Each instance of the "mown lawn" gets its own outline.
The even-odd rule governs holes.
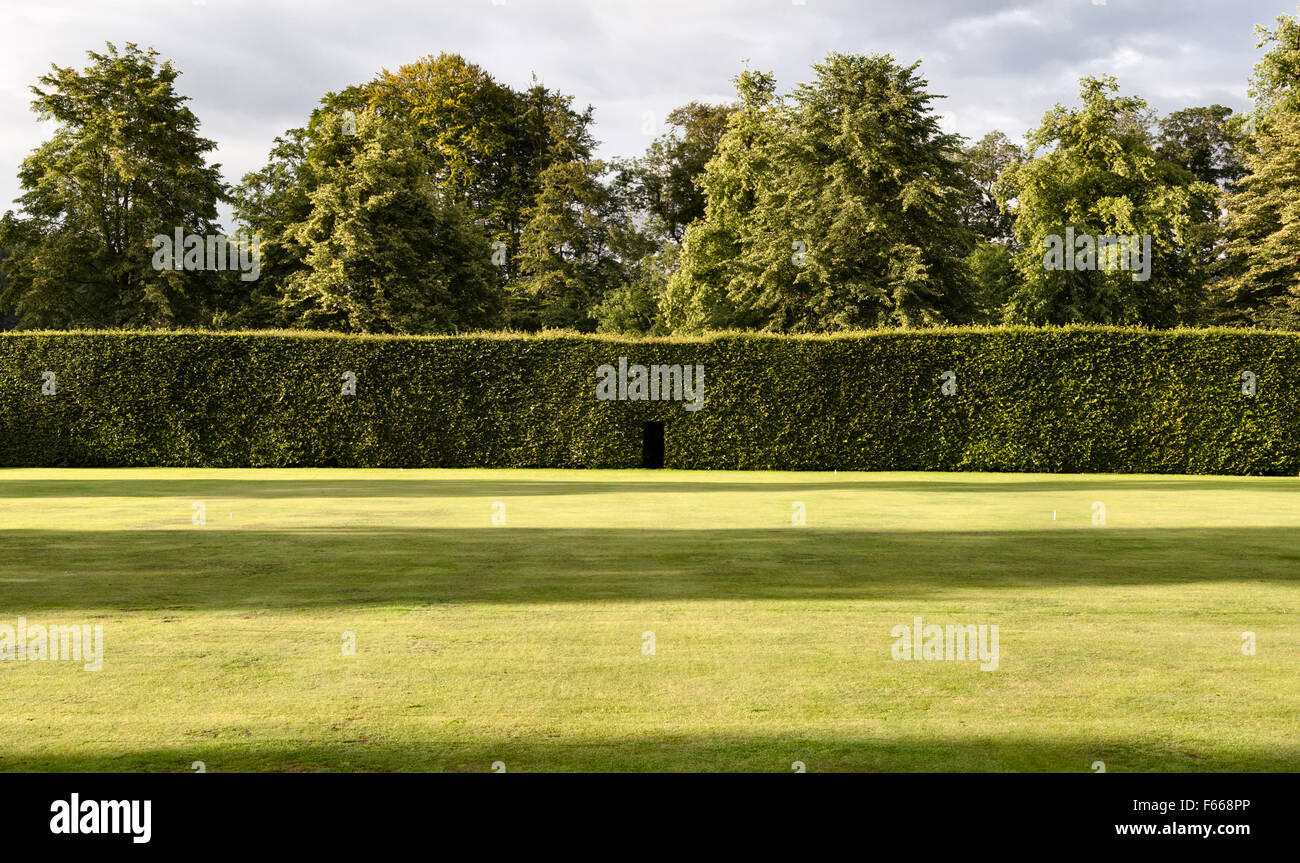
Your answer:
[[[598,471],[114,470],[0,470],[0,624],[103,624],[106,656],[97,673],[72,662],[0,661],[0,770],[187,771],[199,760],[211,771],[491,771],[587,770],[762,771],[927,770],[1088,772],[1101,760],[1109,772],[1300,770],[1300,478]],[[999,626],[999,668],[983,673],[974,661],[893,661],[891,628],[919,616],[927,623]],[[1105,503],[1106,525],[1092,525],[1094,501]],[[791,524],[795,501],[805,505],[807,525]],[[1255,633],[1256,655],[1243,655],[1243,632]],[[206,524],[192,524],[194,502],[204,503]],[[505,525],[493,525],[494,503],[504,503]],[[345,632],[355,634],[355,655],[343,653]]]

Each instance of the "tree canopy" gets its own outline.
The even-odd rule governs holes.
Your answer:
[[[725,327],[749,327],[783,332],[897,325],[925,325],[960,319],[966,311],[964,258],[974,238],[959,218],[955,204],[972,196],[959,161],[960,139],[942,131],[930,105],[935,98],[914,65],[902,66],[891,57],[833,54],[814,68],[814,79],[782,98],[771,75],[748,71],[736,78],[739,104],[701,181],[707,200],[705,215],[685,232],[681,265],[668,286],[666,318],[674,329],[691,330]]]
[[[1032,159],[1008,169],[1002,183],[1003,201],[1015,208],[1015,233],[1020,249],[1015,261],[1022,281],[1007,303],[1003,319],[1008,323],[1059,324],[1078,322],[1172,326],[1187,321],[1202,306],[1204,285],[1190,229],[1204,220],[1219,190],[1155,152],[1148,130],[1150,119],[1147,103],[1139,97],[1120,95],[1118,82],[1110,77],[1083,79],[1078,110],[1056,105],[1029,136]],[[1151,249],[1145,261],[1103,259],[1097,245],[1102,238],[1126,237]],[[1061,266],[1053,266],[1046,256],[1057,242],[1087,238],[1087,243],[1065,248]]]
[[[180,229],[189,234],[206,235],[220,232],[215,205],[226,196],[217,165],[208,165],[205,157],[216,145],[198,134],[199,121],[175,86],[179,73],[170,62],[159,62],[157,53],[129,43],[121,50],[110,44],[105,52],[87,52],[91,62],[83,69],[55,66],[32,87],[34,112],[56,124],[52,136],[25,159],[19,172],[21,213],[7,213],[0,225],[0,245],[10,250],[4,261],[5,288],[0,300],[24,327],[129,327],[203,324],[227,301],[227,280],[217,273],[184,273],[153,269],[151,237]]]
[[[1261,46],[1271,47],[1256,67],[1251,93],[1257,98],[1257,132],[1246,155],[1247,173],[1227,198],[1228,219],[1222,294],[1231,321],[1271,327],[1300,328],[1300,22],[1291,17],[1281,17],[1274,31],[1262,30]]]
[[[800,332],[955,324],[1133,324],[1154,327],[1212,324],[1300,327],[1300,20],[1288,14],[1258,31],[1262,55],[1248,83],[1253,106],[1238,113],[1221,104],[1183,106],[1161,117],[1107,74],[1082,78],[1077,103],[1053,106],[1021,142],[996,129],[973,141],[943,127],[921,66],[883,54],[830,53],[804,82],[782,92],[772,74],[745,67],[736,78],[732,103],[689,101],[667,114],[667,129],[638,156],[606,157],[594,135],[595,111],[536,78],[513,86],[457,53],[431,54],[323,96],[308,115],[273,141],[265,165],[227,189],[170,62],[133,44],[90,53],[85,69],[55,66],[32,87],[34,111],[54,129],[21,164],[19,207],[0,218],[0,327],[302,327],[364,332],[436,333],[483,329],[544,329],[663,334],[728,329]],[[215,239],[258,251],[254,273],[209,266]],[[224,238],[217,207],[232,203],[237,236]],[[160,234],[186,264],[167,267],[155,250]]]

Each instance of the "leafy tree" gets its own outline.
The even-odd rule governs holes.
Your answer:
[[[688,226],[705,214],[705,195],[699,184],[707,164],[714,155],[735,106],[691,102],[672,111],[666,119],[673,131],[656,139],[642,158],[634,161],[630,168],[639,203],[671,242],[680,243]]]
[[[1252,76],[1249,94],[1255,102],[1255,113],[1259,126],[1265,126],[1274,111],[1289,112],[1300,109],[1300,18],[1291,14],[1277,17],[1275,30],[1260,26],[1255,29],[1260,38],[1257,47],[1270,47],[1255,68]]]
[[[22,327],[120,327],[205,324],[217,310],[237,301],[243,283],[225,273],[154,270],[151,237],[181,228],[188,234],[217,234],[216,203],[225,196],[217,165],[207,166],[204,156],[216,146],[198,135],[198,121],[174,86],[179,74],[169,61],[159,63],[157,53],[128,43],[121,52],[110,43],[106,53],[87,52],[91,62],[82,70],[56,66],[32,88],[34,111],[57,124],[53,136],[24,160],[20,172],[22,213],[7,212],[0,227],[0,244],[13,250],[3,263],[7,282],[0,305],[12,309]]]
[[[962,163],[974,196],[972,201],[964,209],[963,217],[965,224],[982,240],[1014,244],[1014,215],[1002,207],[997,194],[997,185],[1000,177],[1007,168],[1023,163],[1026,157],[1024,149],[1013,142],[1002,132],[995,130],[962,151]]]
[[[705,216],[691,223],[683,239],[679,269],[672,276],[663,297],[663,316],[671,331],[761,327],[763,317],[745,293],[751,280],[742,278],[742,239],[756,235],[760,184],[776,149],[783,128],[778,115],[782,110],[773,75],[746,69],[734,81],[740,101],[700,182],[706,198]]]
[[[1295,17],[1282,17],[1275,32],[1265,31],[1261,45],[1273,45],[1257,65],[1251,92],[1256,98],[1256,115],[1266,118],[1259,123],[1252,150],[1245,156],[1249,172],[1228,197],[1227,257],[1222,299],[1228,322],[1300,329],[1300,170],[1300,38],[1300,24]]]
[[[1156,150],[1159,155],[1184,169],[1197,180],[1212,185],[1221,192],[1231,189],[1246,172],[1244,157],[1253,147],[1242,118],[1224,105],[1181,109],[1161,119]],[[1197,319],[1201,322],[1225,318],[1221,310],[1223,293],[1219,280],[1226,268],[1224,242],[1222,194],[1200,197],[1202,208],[1199,216],[1185,231],[1186,245],[1195,262],[1195,272],[1205,285],[1206,303]]]
[[[977,245],[967,260],[971,281],[971,301],[973,308],[972,323],[995,325],[1002,323],[1007,303],[1020,287],[1022,278],[1016,269],[1014,252],[1005,244],[992,241],[984,241]]]
[[[960,220],[955,202],[971,197],[959,160],[959,138],[942,133],[930,106],[934,98],[913,66],[900,66],[889,56],[832,55],[814,67],[815,81],[798,86],[788,98],[777,97],[772,76],[747,71],[736,79],[740,103],[702,180],[707,199],[705,217],[686,230],[681,267],[672,277],[665,300],[666,320],[675,331],[730,327],[788,331],[817,331],[890,325],[919,326],[961,319],[967,315],[965,258],[974,239]]]
[[[526,91],[514,91],[459,55],[445,53],[402,66],[396,73],[386,71],[358,91],[365,105],[409,130],[416,145],[428,157],[436,184],[444,194],[468,207],[493,238],[506,244],[505,279],[517,274],[513,268],[528,210],[540,192],[544,170],[557,162],[589,160],[595,143],[591,135],[592,109],[574,111],[571,97],[546,88],[535,81]],[[332,100],[341,107],[348,99]]]
[[[597,332],[630,335],[667,335],[668,331],[664,323],[661,307],[669,278],[677,266],[681,247],[670,243],[644,258],[628,271],[626,280],[608,292],[591,313],[598,323]]]
[[[963,170],[970,182],[970,197],[962,209],[962,221],[980,240],[965,262],[969,272],[971,321],[983,324],[999,324],[1006,311],[1005,306],[1020,286],[1021,279],[1015,268],[1013,252],[1019,248],[1014,232],[1015,214],[999,197],[1008,169],[1023,164],[1027,158],[1024,148],[1014,143],[1002,132],[994,130],[963,150],[962,157]]]
[[[361,332],[426,333],[486,328],[497,321],[500,298],[487,237],[459,201],[448,201],[437,188],[422,154],[405,140],[405,136],[369,109],[357,114],[354,134],[345,134],[342,120],[317,125],[319,152],[307,160],[316,180],[307,219],[287,226],[284,234],[305,252],[306,268],[290,276],[283,302],[287,318],[293,325]],[[317,154],[323,164],[311,164]]]
[[[1015,233],[1022,250],[1015,258],[1022,281],[1007,304],[1006,319],[1008,323],[1057,324],[1076,322],[1170,326],[1193,319],[1204,299],[1205,276],[1198,261],[1196,239],[1188,230],[1203,222],[1218,190],[1154,152],[1148,131],[1149,111],[1141,98],[1120,96],[1115,78],[1083,78],[1080,95],[1082,107],[1073,111],[1057,104],[1028,139],[1035,158],[1007,170],[1000,189],[1004,201],[1016,207]],[[1095,256],[1096,269],[1048,268],[1052,240],[1069,235],[1151,237],[1148,279]],[[1073,258],[1077,250],[1069,248],[1064,254]]]
[[[1300,172],[1300,111],[1275,112],[1269,125],[1261,130],[1256,139],[1257,152],[1246,157],[1251,171],[1229,199],[1228,241],[1226,247],[1229,271],[1223,287],[1231,321],[1274,327],[1300,328]]]
[[[263,234],[270,283],[282,287],[308,267],[307,252],[288,231],[288,225],[308,219],[318,186],[336,160],[349,157],[329,136],[342,121],[350,129],[367,110],[404,134],[393,142],[413,150],[441,201],[461,205],[494,245],[489,257],[498,287],[507,292],[511,310],[539,304],[520,277],[522,235],[543,187],[543,174],[553,164],[589,161],[594,142],[590,134],[591,108],[580,113],[572,108],[572,98],[534,82],[527,90],[515,91],[457,54],[441,54],[382,73],[370,82],[326,95],[304,129],[292,130],[278,140],[266,169],[247,175],[237,193],[237,215]],[[265,302],[248,317],[265,317]]]
[[[308,220],[311,210],[311,192],[317,184],[305,177],[309,140],[306,129],[294,129],[275,139],[268,164],[261,170],[246,174],[241,185],[233,191],[234,214],[237,221],[250,226],[261,236],[261,277],[244,302],[223,323],[234,328],[259,328],[289,325],[280,304],[283,290],[292,276],[306,268],[307,251],[288,230],[291,225]]]
[[[713,158],[735,106],[692,102],[671,111],[667,119],[672,131],[655,139],[641,158],[614,164],[610,186],[621,210],[614,221],[621,224],[617,273],[605,291],[603,299],[590,311],[599,331],[624,334],[666,333],[661,307],[669,279],[679,262],[681,242],[688,226],[704,216],[705,196],[700,184],[709,161]]]
[[[520,328],[570,328],[587,331],[595,328],[594,310],[608,292],[620,288],[629,278],[628,265],[652,251],[649,242],[629,221],[628,203],[622,189],[602,181],[608,167],[599,160],[556,163],[542,173],[542,187],[534,205],[528,211],[519,254],[520,280],[527,301],[517,306],[508,323]]]
[[[3,261],[13,252],[9,248],[0,248],[0,298],[8,295],[8,280],[4,273]],[[0,331],[12,330],[18,322],[17,316],[9,309],[0,307]]]
[[[1174,112],[1161,119],[1156,151],[1162,157],[1183,168],[1199,181],[1225,188],[1246,173],[1240,150],[1240,134],[1231,120],[1233,110],[1218,104],[1212,106],[1188,108]]]

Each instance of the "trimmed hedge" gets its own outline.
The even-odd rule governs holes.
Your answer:
[[[642,462],[642,422],[665,422],[667,467],[699,469],[853,469],[1295,474],[1300,470],[1300,335],[1240,330],[1151,331],[1098,327],[870,332],[828,336],[720,335],[697,339],[621,339],[572,335],[515,336],[385,337],[290,333],[73,332],[0,334],[0,464],[7,466],[213,466],[636,467]],[[701,364],[705,369],[705,407],[687,412],[680,401],[598,401],[596,368],[622,356],[632,363]],[[943,395],[941,374],[956,372],[956,394]],[[356,395],[341,394],[344,371],[356,374]],[[1242,394],[1243,371],[1256,374],[1256,395]],[[41,394],[45,371],[55,373],[55,394]]]

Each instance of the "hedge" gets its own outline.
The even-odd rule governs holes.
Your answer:
[[[0,464],[7,466],[112,466],[635,467],[641,463],[643,422],[664,423],[667,467],[695,469],[851,469],[1290,474],[1300,472],[1300,335],[1236,330],[1153,331],[1097,327],[889,331],[822,336],[725,334],[695,339],[625,339],[567,334],[395,337],[289,333],[91,332],[0,334]],[[630,363],[703,365],[705,406],[689,412],[682,401],[601,401],[596,396],[598,366]],[[343,373],[355,374],[355,395],[343,395]],[[1245,371],[1254,374],[1255,394],[1243,393]],[[956,391],[945,395],[943,373],[951,371]]]

